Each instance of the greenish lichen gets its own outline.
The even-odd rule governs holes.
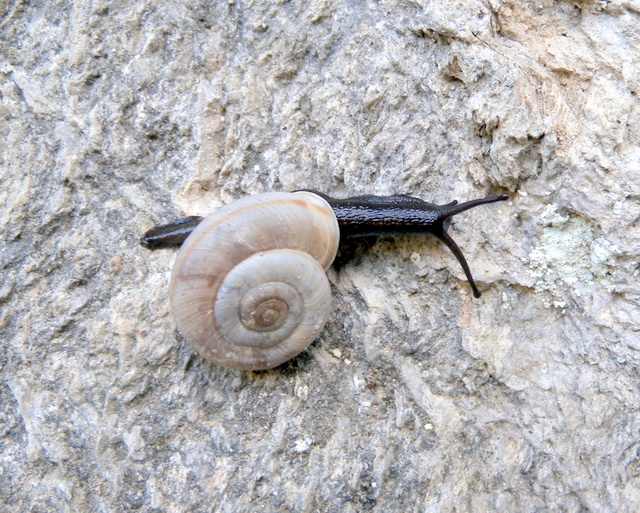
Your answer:
[[[542,217],[545,227],[540,238],[540,244],[531,252],[529,262],[531,272],[538,280],[536,284],[536,290],[546,290],[555,291],[558,279],[568,285],[574,285],[580,282],[591,284],[600,279],[605,279],[609,274],[619,250],[602,236],[598,236],[592,225],[584,218],[559,215],[551,205],[545,212]]]

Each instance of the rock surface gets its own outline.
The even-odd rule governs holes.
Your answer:
[[[442,512],[501,511],[632,512],[640,502],[640,286],[640,2],[633,0],[519,2],[514,0],[345,2],[324,0],[280,2],[44,1],[0,0],[1,265],[0,302],[0,510],[14,512],[115,511]],[[484,295],[475,301],[452,254],[433,240],[384,239],[330,274],[334,303],[331,321],[303,355],[271,372],[236,372],[211,365],[194,353],[175,329],[166,292],[175,251],[148,252],[137,244],[143,230],[185,215],[202,214],[249,193],[312,187],[335,196],[406,193],[440,204],[509,190],[513,200],[458,216],[451,233],[464,250]]]

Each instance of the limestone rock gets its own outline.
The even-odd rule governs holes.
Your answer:
[[[639,451],[640,269],[640,4],[637,0],[516,2],[511,0],[342,2],[326,0],[280,2],[44,1],[4,0],[0,2],[0,231],[2,279],[0,283],[0,509],[4,511],[214,511],[379,512],[566,511],[633,512],[640,502]],[[449,250],[433,240],[383,239],[331,273],[334,313],[318,340],[297,359],[266,372],[235,372],[211,365],[194,353],[176,330],[168,307],[167,286],[175,251],[148,252],[137,241],[147,228],[186,215],[201,215],[246,194],[311,187],[335,196],[405,193],[440,204],[509,190],[513,200],[458,216],[451,231],[466,255],[484,294],[476,301]]]

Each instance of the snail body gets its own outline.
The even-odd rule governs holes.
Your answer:
[[[152,249],[181,245],[172,274],[170,286],[171,308],[178,327],[190,345],[211,362],[236,369],[255,370],[272,368],[296,356],[314,340],[328,320],[331,301],[329,284],[325,271],[331,266],[341,240],[361,236],[427,234],[435,236],[448,246],[461,265],[476,298],[481,296],[463,254],[447,232],[452,216],[477,206],[509,199],[507,194],[474,200],[460,204],[455,201],[444,205],[435,205],[409,196],[397,195],[385,197],[371,196],[337,199],[312,191],[300,191],[292,193],[273,192],[251,196],[235,201],[204,218],[190,217],[147,231],[140,244]]]

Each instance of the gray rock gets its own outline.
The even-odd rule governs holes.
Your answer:
[[[632,512],[640,502],[639,326],[640,178],[640,4],[637,0],[512,2],[507,1],[264,2],[87,2],[2,0],[0,4],[0,151],[1,201],[0,508],[4,511],[211,511],[442,512],[501,511]],[[513,200],[458,216],[451,232],[466,254],[484,295],[474,301],[460,268],[446,248],[433,240],[383,239],[330,275],[334,296],[333,315],[321,336],[300,357],[269,372],[235,372],[207,363],[176,332],[166,292],[175,251],[148,252],[137,244],[143,230],[185,215],[203,214],[244,195],[305,187],[336,196],[406,193],[440,204],[510,190]]]

